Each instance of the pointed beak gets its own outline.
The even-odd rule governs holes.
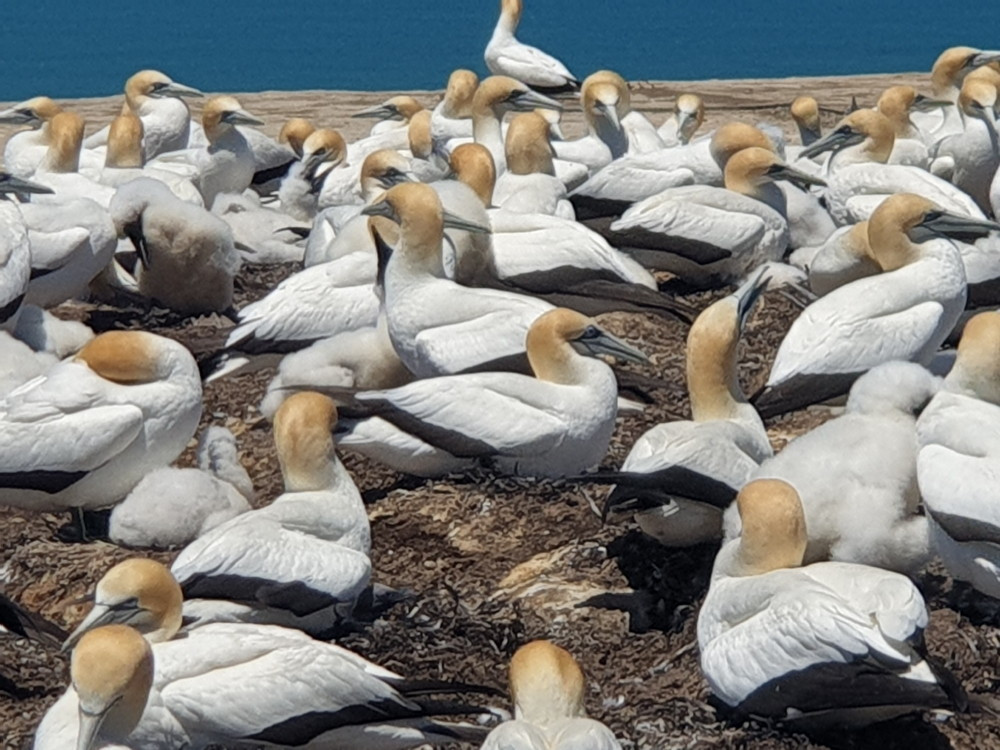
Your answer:
[[[774,180],[785,180],[807,191],[810,186],[825,186],[828,184],[822,179],[808,174],[802,171],[796,169],[786,164],[776,164],[768,170],[768,175]]]
[[[204,96],[203,92],[197,89],[175,82],[171,82],[157,91],[155,96],[162,97],[189,98],[199,98]]]
[[[86,710],[80,705],[78,710],[79,718],[79,728],[76,746],[76,750],[90,750],[94,746],[101,727],[107,715],[107,711],[111,707],[100,713],[92,713]]]
[[[379,200],[362,208],[361,215],[370,216],[378,216],[383,217],[398,223],[398,218],[392,205],[386,200]]]
[[[609,356],[622,361],[646,364],[650,363],[649,358],[642,352],[607,332],[595,327],[596,335],[580,338],[570,342],[574,349],[582,354],[590,356]]]
[[[150,260],[142,229],[141,217],[121,227],[123,235],[131,241],[135,249],[141,264],[148,269]]]
[[[221,119],[225,122],[234,125],[261,126],[265,124],[262,120],[254,116],[245,110],[239,109],[226,112]]]
[[[737,299],[740,328],[742,330],[755,304],[769,285],[770,276],[766,274],[766,268],[761,268],[737,289],[734,295]]]
[[[480,234],[492,234],[491,228],[466,220],[446,210],[443,210],[443,222],[445,227]]]
[[[816,141],[811,145],[803,149],[799,158],[812,158],[827,151],[836,153],[843,149],[863,141],[863,135],[854,131],[839,128]]]
[[[0,172],[0,193],[37,194],[52,194],[55,192],[49,187],[18,178],[7,173]]]
[[[512,108],[516,111],[530,111],[536,108],[558,111],[562,111],[563,107],[559,102],[528,88],[512,101]]]
[[[399,113],[397,109],[389,105],[380,104],[375,106],[364,109],[351,115],[352,118],[371,118],[381,120],[399,118]]]
[[[42,120],[38,117],[31,110],[14,108],[0,111],[0,124],[13,125],[31,125],[33,126],[41,124]]]
[[[602,116],[613,126],[616,131],[621,131],[622,129],[621,123],[615,105],[606,103],[602,101],[595,102],[596,103]]]
[[[675,502],[665,494],[625,485],[616,485],[606,500],[602,509],[602,523],[607,523],[609,518],[620,515],[658,508],[663,508],[671,505]]]
[[[928,229],[937,234],[952,238],[959,238],[971,236],[984,236],[993,231],[1000,230],[1000,224],[992,221],[965,216],[960,214],[941,211],[929,216],[919,225]]]
[[[314,175],[319,166],[323,163],[328,153],[326,149],[322,148],[303,157],[302,159],[304,171],[306,175]]]
[[[923,112],[927,112],[953,105],[951,101],[933,99],[924,95],[918,94],[915,98],[911,107],[911,111]]]
[[[90,630],[106,625],[121,623],[127,619],[128,615],[132,613],[134,609],[120,611],[101,604],[95,604],[86,617],[66,639],[60,650],[62,654],[70,652],[83,635]]]
[[[972,69],[977,68],[990,63],[1000,61],[1000,50],[995,50],[991,51],[981,51],[972,57],[969,63],[969,67]]]

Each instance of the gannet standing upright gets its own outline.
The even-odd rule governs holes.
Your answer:
[[[484,54],[486,65],[492,74],[512,77],[543,93],[554,94],[576,92],[580,87],[580,83],[561,62],[538,49],[521,43],[515,37],[523,9],[523,0],[501,0],[501,14]]]
[[[557,102],[528,88],[525,84],[506,76],[491,76],[481,82],[473,98],[472,112],[474,141],[489,149],[499,175],[506,169],[504,137],[502,130],[502,119],[507,112],[529,112],[537,108],[560,110],[562,106]]]

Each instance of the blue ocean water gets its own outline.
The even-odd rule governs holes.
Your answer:
[[[497,17],[499,0],[295,0],[196,0],[131,1],[115,0],[3,0],[0,11],[0,100],[18,100],[42,93],[57,97],[109,95],[120,91],[124,79],[138,68],[152,67],[206,91],[248,91],[320,88],[366,90],[441,88],[451,69],[465,66],[484,73],[482,53]],[[991,4],[982,0],[941,3],[919,0],[527,0],[519,37],[558,56],[579,76],[609,66],[631,79],[693,80],[711,78],[772,77],[927,70],[942,48],[959,44],[987,48],[1000,47]]]

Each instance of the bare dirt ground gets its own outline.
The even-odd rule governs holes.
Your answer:
[[[631,524],[603,526],[596,512],[607,491],[601,487],[502,478],[485,473],[445,481],[417,482],[350,455],[344,460],[370,505],[376,582],[412,590],[416,597],[343,643],[369,658],[413,677],[473,680],[505,689],[507,659],[520,644],[544,636],[572,650],[589,678],[588,710],[615,730],[626,748],[964,748],[1000,748],[1000,721],[985,712],[934,724],[918,716],[869,730],[815,738],[787,734],[759,724],[732,726],[717,716],[698,666],[695,625],[716,548],[712,546],[670,551],[646,539]],[[65,627],[76,625],[87,607],[78,601],[113,563],[138,553],[169,562],[177,551],[135,552],[106,543],[66,544],[55,537],[65,517],[0,509],[0,579],[6,592],[23,605]],[[791,134],[785,107],[798,94],[811,91],[831,112],[823,121],[830,125],[855,95],[862,104],[871,104],[890,78],[882,77],[636,84],[633,104],[643,111],[666,113],[676,92],[699,91],[709,107],[708,128],[732,118],[778,122]],[[932,570],[918,580],[932,612],[927,638],[931,652],[954,671],[969,692],[992,694],[1000,678],[996,607]],[[640,346],[654,362],[635,371],[666,381],[646,412],[621,417],[604,467],[619,466],[637,436],[653,424],[689,414],[683,374],[684,325],[651,316],[615,314],[602,317],[603,325]],[[45,709],[56,699],[68,679],[66,658],[36,644],[0,635],[0,674],[11,678],[26,694],[18,700],[0,694],[0,741],[5,748],[24,748]],[[227,425],[237,434],[243,463],[253,477],[261,505],[281,492],[281,480],[268,424],[256,410],[270,371],[207,386],[202,423]],[[388,95],[345,92],[292,92],[243,95],[243,105],[267,121],[266,131],[275,134],[286,116],[305,116],[357,138],[368,124],[345,116]],[[180,340],[199,356],[219,345],[231,323],[217,316],[171,321],[141,312],[73,303],[56,311],[100,329],[143,328]],[[769,291],[751,319],[742,350],[742,381],[749,392],[762,384],[776,348],[798,310],[784,296]],[[827,409],[801,411],[768,424],[776,448],[830,417]],[[262,296],[294,267],[246,268],[240,278],[239,306]],[[74,101],[95,129],[118,110],[118,99]],[[691,297],[700,309],[723,292]],[[567,131],[579,127],[579,112],[568,112]],[[433,104],[437,94],[416,92],[423,102]],[[760,111],[740,108],[762,103],[775,105]],[[926,76],[892,77],[922,84]]]

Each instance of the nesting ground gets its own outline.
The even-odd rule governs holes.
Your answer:
[[[344,644],[380,664],[415,677],[457,679],[505,688],[507,660],[520,643],[547,636],[574,652],[589,678],[588,710],[613,728],[626,748],[945,748],[1000,748],[1000,720],[988,713],[957,717],[938,725],[918,718],[898,721],[873,730],[815,738],[784,734],[761,725],[732,726],[717,718],[699,670],[694,624],[706,589],[715,547],[668,551],[645,539],[632,525],[603,526],[596,512],[607,491],[599,487],[507,479],[484,474],[445,481],[415,482],[369,462],[350,457],[344,460],[366,498],[373,529],[375,581],[413,591],[416,597]],[[135,552],[104,543],[65,544],[55,537],[65,518],[0,509],[0,581],[9,596],[65,627],[75,625],[87,606],[77,602],[112,564],[135,554],[149,554],[168,563],[177,551]],[[707,128],[731,119],[781,123],[790,137],[786,105],[800,93],[811,93],[832,112],[823,117],[828,127],[856,94],[861,105],[871,105],[880,89],[898,81],[926,86],[925,76],[635,84],[632,104],[657,122],[666,116],[677,92],[702,93],[708,107]],[[918,581],[933,612],[927,638],[931,651],[957,674],[967,690],[989,697],[1000,680],[996,607],[933,570]],[[684,325],[652,316],[602,315],[602,324],[646,350],[654,364],[635,370],[670,384],[651,393],[657,401],[642,414],[621,417],[604,466],[618,467],[635,439],[652,424],[689,415],[684,380]],[[203,424],[224,424],[237,435],[243,462],[254,481],[262,505],[282,491],[269,425],[255,409],[271,374],[266,372],[207,386]],[[0,741],[4,748],[24,748],[41,716],[68,681],[66,659],[30,642],[0,636],[0,674],[13,679],[27,694],[17,701],[0,693]],[[273,136],[286,116],[306,116],[320,125],[340,128],[348,140],[360,136],[366,123],[346,116],[389,95],[351,92],[292,92],[243,95],[243,106],[266,120]],[[86,322],[96,330],[143,328],[182,341],[199,356],[219,345],[231,323],[217,316],[180,320],[161,315],[74,303],[55,312]],[[779,293],[768,292],[749,323],[742,350],[742,381],[748,392],[762,384],[773,355],[798,308]],[[295,267],[245,268],[240,277],[239,306],[262,296]],[[829,417],[826,409],[798,412],[767,425],[776,448]],[[73,102],[96,129],[117,112],[120,98]],[[564,119],[569,136],[580,131],[580,114],[572,104]],[[719,295],[703,294],[691,299],[700,309]],[[415,92],[428,105],[437,100],[433,92]],[[190,449],[180,463],[191,463]]]

